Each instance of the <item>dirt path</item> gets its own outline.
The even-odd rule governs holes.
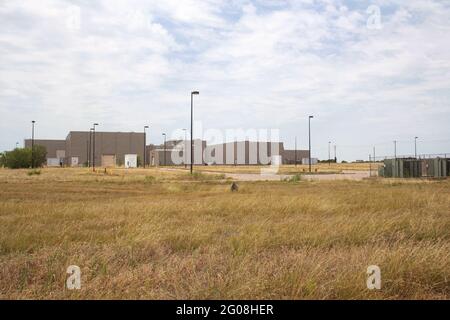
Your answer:
[[[279,174],[269,174],[263,173],[259,174],[255,173],[240,173],[218,172],[202,171],[202,173],[207,174],[223,174],[226,178],[230,178],[234,180],[241,181],[279,181],[291,178],[294,175]],[[370,171],[363,171],[345,170],[341,173],[337,174],[310,174],[312,175],[305,174],[301,176],[303,179],[311,181],[318,181],[341,180],[361,180],[370,177]],[[172,171],[181,171],[186,172],[186,169],[166,168],[162,168],[159,170]]]

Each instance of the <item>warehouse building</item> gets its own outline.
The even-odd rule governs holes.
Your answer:
[[[95,144],[94,141],[94,135],[87,131],[70,131],[65,140],[34,140],[35,145],[43,145],[47,150],[47,165],[52,166],[59,165],[61,161],[65,166],[87,166],[89,158],[91,163],[95,160],[97,166],[107,167],[122,166],[126,164],[125,157],[127,154],[129,159],[133,159],[132,155],[136,155],[136,159],[143,160],[144,151],[145,147],[144,142],[144,133],[126,132],[95,132]],[[31,147],[31,139],[25,139],[25,147]],[[94,152],[94,143],[95,145],[95,155]]]
[[[162,145],[145,144],[145,138],[144,133],[126,132],[95,132],[95,155],[94,151],[94,135],[88,131],[70,131],[65,140],[35,140],[35,145],[43,145],[47,150],[47,166],[58,166],[62,164],[73,167],[92,165],[95,158],[95,165],[101,167],[113,167],[117,166],[134,167],[142,165],[145,151],[146,165],[156,166],[169,165],[181,165],[190,164],[191,160],[190,151],[190,141],[178,140],[171,140]],[[194,139],[194,153],[193,157],[195,165],[266,165],[274,163],[274,156],[284,164],[302,163],[302,159],[309,158],[309,150],[285,150],[283,142],[267,142],[239,141],[212,145],[208,145],[205,140]],[[31,147],[31,139],[26,139],[24,147]]]
[[[297,158],[297,163],[301,163],[302,159],[309,156],[309,150],[285,150],[282,142],[267,142],[239,141],[227,143],[211,145],[207,145],[207,141],[198,140],[194,140],[194,164],[199,165],[265,165],[272,164],[274,157],[281,157],[282,164],[294,164]],[[167,141],[166,145],[152,146],[149,152],[150,165],[179,165],[190,164],[190,141],[175,140],[173,141]]]
[[[66,155],[66,140],[48,140],[38,139],[40,140],[35,139],[34,142],[35,145],[39,145],[45,147],[47,152],[47,166],[51,167],[54,166],[59,166],[65,161]],[[32,140],[27,138],[24,142],[25,148],[32,148]]]

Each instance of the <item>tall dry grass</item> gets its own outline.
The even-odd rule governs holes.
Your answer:
[[[27,171],[0,170],[0,298],[81,299],[85,298],[158,299],[166,298],[207,299],[265,298],[278,299],[450,299],[450,181],[388,180],[313,182],[264,182],[240,183],[239,192],[229,192],[230,183],[219,176],[204,175],[193,178],[185,173],[156,170],[113,170],[91,173],[84,169],[43,169],[40,175],[27,176]],[[82,289],[75,292],[65,289],[66,267],[75,264],[82,270]],[[380,266],[382,274],[382,290],[372,292],[366,288],[366,267],[374,264]]]

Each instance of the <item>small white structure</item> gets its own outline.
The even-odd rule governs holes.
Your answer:
[[[59,167],[60,165],[60,159],[58,158],[47,158],[47,167]]]
[[[305,165],[309,165],[309,158],[303,158],[302,160],[302,164]],[[318,163],[318,158],[311,158],[311,165],[319,164]]]
[[[125,157],[125,168],[137,168],[137,154],[126,154]]]
[[[71,157],[71,166],[74,167],[79,165],[79,157]]]

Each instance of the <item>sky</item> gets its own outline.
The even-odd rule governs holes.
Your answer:
[[[418,137],[418,154],[437,154],[450,153],[450,1],[412,0],[347,1],[315,0],[296,1],[148,0],[78,0],[38,1],[0,0],[0,150],[10,150],[31,136],[31,120],[36,120],[36,139],[64,139],[70,130],[87,130],[97,121],[99,131],[143,131],[144,125],[149,125],[148,140],[152,143],[161,143],[163,131],[171,138],[190,126],[190,91],[201,91],[194,99],[195,137],[205,137],[205,131],[222,132],[235,129],[264,131],[277,130],[286,148],[293,148],[296,136],[298,149],[308,149],[308,115],[314,116],[311,122],[312,155],[324,159],[328,158],[328,146],[336,146],[338,160],[367,159],[375,147],[377,156],[393,156],[396,139],[398,155],[414,155],[414,137]]]

